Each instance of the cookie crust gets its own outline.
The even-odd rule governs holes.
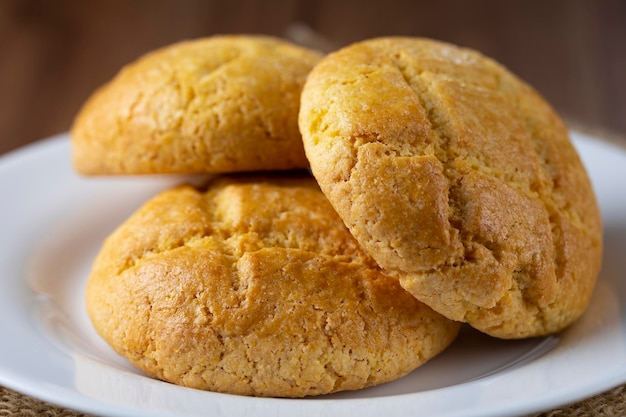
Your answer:
[[[537,336],[559,331],[577,319],[587,307],[601,265],[602,227],[597,203],[589,180],[562,121],[537,92],[494,61],[474,51],[431,40],[415,38],[381,38],[354,44],[323,59],[310,75],[303,91],[299,123],[311,168],[322,189],[357,240],[383,268],[396,274],[404,288],[448,318],[466,322],[485,333],[504,338]]]
[[[184,174],[308,168],[297,125],[300,93],[307,74],[320,57],[318,53],[282,40],[263,36],[240,35],[236,36],[219,36],[182,42],[151,52],[125,67],[108,83],[96,91],[82,107],[71,128],[73,162],[76,170],[85,175],[144,174],[180,173]]]
[[[403,290],[395,278],[383,274],[372,259],[363,252],[310,177],[286,180],[219,179],[204,192],[185,186],[163,192],[144,205],[106,241],[93,267],[86,293],[88,312],[96,329],[115,350],[151,376],[188,387],[244,395],[284,397],[298,397],[357,389],[386,382],[403,376],[443,350],[456,337],[460,324],[444,318]]]

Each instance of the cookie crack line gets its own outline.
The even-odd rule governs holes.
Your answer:
[[[238,238],[225,232],[220,231],[213,233],[195,234],[179,241],[177,244],[166,248],[158,248],[148,249],[140,255],[131,259],[121,268],[117,272],[118,276],[129,270],[139,266],[143,263],[155,257],[163,256],[179,250],[192,247],[204,240],[213,239],[224,243],[218,248],[224,256],[236,257],[236,252],[232,240]],[[310,249],[306,249],[299,246],[291,247],[286,245],[282,246],[263,246],[263,237],[259,237],[257,242],[261,245],[257,249],[244,251],[242,255],[246,253],[251,254],[260,252],[271,247],[279,249],[300,251],[310,255],[318,256],[345,265],[359,265],[359,262],[342,254],[333,255],[320,253]],[[244,231],[238,236],[253,235],[256,233],[249,231]]]
[[[548,219],[550,226],[551,239],[554,256],[556,280],[558,283],[562,277],[558,270],[558,259],[559,255],[557,236],[555,229],[554,215],[556,214],[547,203],[546,198],[555,190],[554,181],[548,169],[548,162],[545,157],[538,149],[542,141],[535,136],[531,125],[528,119],[528,115],[521,111],[518,97],[507,95],[509,100],[514,103],[517,114],[525,130],[533,145],[534,154],[543,171],[542,174],[550,179],[549,184],[550,189],[546,192],[543,187],[539,187],[539,199],[544,209],[548,215]],[[540,306],[528,297],[524,297],[526,303],[536,307],[539,312],[536,316],[541,322],[542,327],[546,329],[545,309]],[[498,72],[497,77],[497,90],[504,95],[504,78]],[[546,307],[551,306],[556,302],[556,298],[550,303]]]
[[[185,76],[182,74],[181,69],[174,67],[170,67],[170,83],[176,92],[182,104],[179,109],[181,116],[176,120],[176,124],[170,129],[174,131],[179,130],[185,121],[185,115],[191,114],[190,109],[195,100],[203,97],[204,95],[199,89],[198,83],[194,82],[188,83],[186,90],[183,90]],[[225,60],[207,71],[202,66],[198,72],[205,72],[200,75],[201,74],[197,74],[201,82],[209,77],[213,77],[219,72],[230,66],[234,65],[244,57],[241,51],[237,51],[236,55]],[[203,141],[199,141],[203,146],[202,153],[207,154],[207,144]],[[212,95],[219,96],[221,90],[212,91]],[[215,101],[204,97],[204,102],[211,101]],[[215,116],[219,124],[219,114],[215,114]],[[211,110],[208,108],[203,110],[206,111]]]
[[[395,57],[394,66],[410,88],[420,105],[425,111],[425,115],[430,127],[429,132],[431,135],[435,136],[436,140],[431,140],[434,138],[427,138],[429,145],[433,145],[434,149],[434,156],[442,166],[442,171],[447,181],[447,185],[448,193],[447,197],[448,205],[448,224],[451,231],[455,231],[461,237],[461,230],[456,221],[452,218],[453,208],[450,204],[450,202],[456,201],[454,197],[458,187],[456,176],[450,174],[455,171],[449,162],[455,159],[458,155],[454,153],[449,145],[451,139],[444,130],[442,124],[438,121],[439,117],[439,110],[436,106],[427,105],[426,101],[423,96],[431,94],[427,85],[423,80],[422,75],[427,71],[421,71],[417,72],[415,77],[411,77],[406,71],[400,59],[400,51]],[[452,153],[451,157],[446,158],[442,155]],[[467,249],[462,241],[464,247],[463,252],[465,253]],[[443,265],[454,264],[447,261]]]
[[[518,120],[523,124],[526,134],[533,143],[533,152],[543,171],[542,175],[550,179],[548,183],[550,188],[547,190],[539,186],[539,199],[549,217],[550,225],[554,226],[553,215],[558,214],[563,210],[576,217],[577,213],[573,212],[567,204],[558,205],[556,201],[552,201],[560,210],[553,210],[547,201],[551,192],[555,192],[554,178],[550,175],[549,164],[545,156],[539,149],[543,142],[536,136],[527,115],[520,108],[519,101],[515,95],[508,94],[505,85],[505,78],[499,69],[493,73],[496,80],[495,87],[483,86],[478,86],[473,83],[467,83],[473,87],[487,88],[504,96],[511,102],[515,104]],[[426,110],[426,116],[431,128],[432,133],[436,135],[438,141],[434,141],[435,145],[450,144],[450,139],[437,121],[439,109],[434,106],[428,106],[422,96],[431,94],[429,88],[422,78],[428,71],[420,70],[413,76],[407,73],[406,69],[401,57],[406,55],[406,51],[400,51],[394,54],[392,62],[406,83],[414,93],[421,106]],[[443,153],[435,151],[435,156],[444,166],[444,174],[448,180],[450,186],[449,201],[452,201],[455,190],[454,181],[450,181],[452,177],[449,173],[456,170],[447,162],[454,159],[459,155],[453,155],[448,158],[442,158]],[[553,234],[552,241],[556,253],[557,246],[555,232],[552,226]],[[494,168],[483,160],[479,161],[488,169]],[[451,219],[451,227],[460,230]],[[494,176],[509,187],[510,183]],[[477,241],[492,250],[484,241]],[[445,151],[449,153],[451,149],[447,145]],[[577,226],[583,222],[574,222]]]

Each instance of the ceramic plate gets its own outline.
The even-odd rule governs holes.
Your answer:
[[[602,272],[588,311],[574,326],[556,336],[519,341],[494,340],[466,327],[450,349],[404,378],[375,388],[308,399],[268,399],[233,396],[183,388],[146,377],[113,352],[94,332],[85,313],[83,294],[90,265],[104,238],[148,198],[167,187],[193,178],[171,177],[116,178],[81,178],[72,171],[68,138],[64,134],[0,157],[0,385],[69,408],[104,416],[330,416],[396,416],[421,414],[432,416],[514,416],[545,410],[588,397],[626,382],[626,186],[626,150],[575,132],[572,137],[590,173],[601,205],[605,224],[605,252]]]

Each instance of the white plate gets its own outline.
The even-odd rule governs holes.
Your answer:
[[[80,178],[71,168],[68,138],[64,134],[0,158],[0,378],[0,384],[40,399],[89,413],[110,416],[330,416],[396,416],[422,414],[432,416],[506,416],[521,415],[552,408],[590,396],[626,382],[626,253],[626,152],[617,147],[574,132],[573,137],[592,178],[601,205],[605,224],[605,263],[589,309],[580,321],[563,333],[547,338],[519,341],[494,340],[467,328],[449,350],[403,379],[374,388],[311,399],[264,399],[234,396],[187,389],[145,377],[117,355],[94,333],[84,311],[83,292],[90,265],[104,237],[147,199],[159,191],[189,178],[176,177],[112,178]]]

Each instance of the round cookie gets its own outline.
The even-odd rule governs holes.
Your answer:
[[[384,274],[354,240],[310,176],[300,178],[263,180],[238,178],[218,179],[204,192],[185,186],[166,191],[149,201],[108,238],[95,261],[86,292],[87,309],[97,331],[118,352],[149,375],[184,386],[227,393],[258,396],[299,397],[368,387],[401,377],[442,351],[456,337],[460,324],[444,318],[406,292],[393,277]]]
[[[95,92],[84,105],[75,119],[71,131],[74,167],[81,173],[88,175],[177,173],[188,174],[308,168],[297,124],[300,93],[307,74],[320,57],[318,53],[272,37],[243,36],[219,36],[178,43],[147,54],[124,68],[108,83]]]
[[[354,44],[324,58],[310,74],[302,93],[299,123],[311,169],[321,188],[352,233],[379,265],[398,276],[402,286],[422,301],[449,318],[466,322],[485,333],[505,339],[543,335],[561,330],[580,316],[588,305],[601,264],[602,228],[600,215],[591,184],[561,120],[537,92],[494,61],[474,51],[431,40],[415,38],[381,38]]]

